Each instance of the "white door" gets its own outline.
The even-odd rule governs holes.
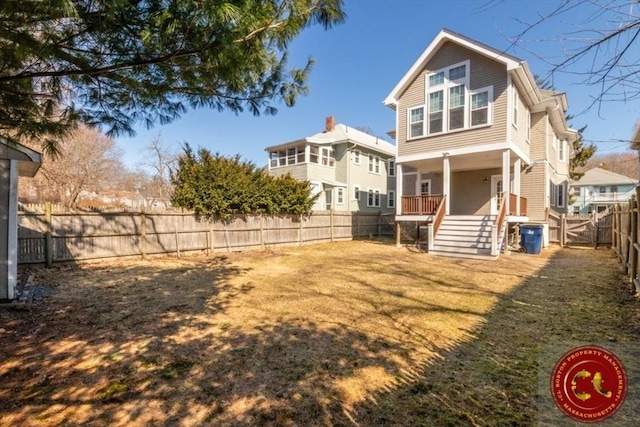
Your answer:
[[[504,191],[503,184],[502,175],[491,175],[491,214],[494,215],[498,214],[499,207],[502,201],[502,196]]]

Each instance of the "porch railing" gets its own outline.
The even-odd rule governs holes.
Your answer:
[[[517,206],[518,196],[515,194],[509,194],[509,215],[517,215]],[[527,214],[527,199],[524,197],[519,197],[520,203],[520,210],[519,215],[526,216]]]
[[[446,203],[445,202],[445,197],[447,196],[443,196],[440,203],[437,208],[433,222],[433,233],[434,239],[436,235],[437,236],[438,231],[441,224],[445,216],[446,211],[445,207]]]
[[[491,254],[495,256],[499,254],[499,237],[506,215],[505,201],[504,192],[502,197],[495,223],[491,228],[491,238],[492,242],[491,247]]]
[[[444,196],[442,195],[420,195],[416,196],[402,196],[401,201],[401,215],[431,215],[435,214],[438,208],[442,203]]]

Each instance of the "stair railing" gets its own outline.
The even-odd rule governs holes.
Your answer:
[[[491,247],[491,255],[496,256],[499,252],[499,244],[498,240],[500,231],[504,223],[505,217],[506,206],[505,199],[505,195],[506,194],[502,193],[501,202],[498,210],[498,214],[495,222],[492,226],[491,231],[491,238],[492,242]]]

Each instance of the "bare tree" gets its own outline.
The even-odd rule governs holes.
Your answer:
[[[509,37],[512,44],[531,53],[551,66],[551,72],[544,78],[553,83],[554,74],[561,72],[579,76],[583,84],[597,87],[597,92],[588,108],[610,101],[630,101],[640,99],[640,63],[637,58],[640,47],[640,3],[636,0],[566,0],[558,2],[556,7],[529,20],[519,20],[526,28],[514,37]],[[563,55],[556,57],[543,56],[530,47],[549,41],[562,46]],[[534,30],[547,24],[555,25],[553,31],[546,31],[554,37],[550,40],[528,39]],[[559,33],[555,28],[563,28]],[[585,16],[581,20],[576,16]]]
[[[639,170],[638,156],[636,152],[627,151],[625,152],[617,152],[602,154],[596,154],[590,158],[584,168],[585,171],[598,167],[622,175],[633,178],[638,178]]]
[[[32,180],[24,180],[24,185],[20,190],[24,200],[38,202],[48,201],[63,204],[72,208],[77,204],[79,196],[83,191],[92,192],[98,192],[103,189],[112,187],[120,178],[125,170],[122,160],[122,151],[118,148],[114,139],[106,136],[97,129],[81,125],[60,142],[60,156],[54,160],[46,157],[38,175]]]
[[[171,174],[176,168],[179,155],[173,148],[162,141],[160,132],[158,133],[145,148],[146,160],[138,165],[150,172],[147,179],[139,189],[143,195],[152,206],[155,201],[167,202],[173,193],[173,186],[171,180]]]

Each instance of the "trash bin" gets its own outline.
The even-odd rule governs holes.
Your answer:
[[[529,225],[525,224],[520,226],[520,232],[521,236],[520,241],[521,250],[524,249],[524,252],[532,254],[540,254],[542,246],[543,225]]]

